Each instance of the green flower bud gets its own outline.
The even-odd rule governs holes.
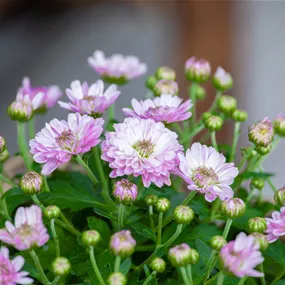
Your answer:
[[[156,77],[152,76],[149,76],[146,81],[145,84],[148,89],[153,90],[157,82],[157,81]]]
[[[190,255],[189,260],[190,264],[196,264],[198,261],[200,257],[198,252],[197,251],[197,250],[191,248],[190,251]]]
[[[50,219],[54,219],[59,217],[61,212],[60,208],[55,205],[51,205],[51,206],[46,207],[44,213],[46,217]]]
[[[174,96],[178,94],[179,90],[177,82],[176,82],[172,80],[168,80],[164,79],[163,80],[159,80],[156,84],[153,90],[155,96],[161,96],[162,94],[166,94]]]
[[[190,207],[182,205],[178,206],[177,206],[174,211],[174,220],[179,224],[188,224],[193,220],[194,216],[195,215],[193,211]]]
[[[232,119],[237,122],[242,122],[246,121],[248,117],[248,113],[246,111],[240,110],[235,110],[232,114]]]
[[[230,114],[236,109],[237,105],[237,100],[233,97],[228,95],[224,95],[220,97],[218,101],[218,106],[221,111],[227,114]]]
[[[198,85],[195,87],[195,95],[196,99],[197,99],[201,100],[205,98],[206,94],[205,90],[202,86]]]
[[[81,239],[83,244],[88,247],[89,246],[96,246],[100,240],[101,238],[100,233],[95,230],[87,230],[82,233],[82,235]]]
[[[146,204],[149,206],[153,206],[157,203],[158,199],[159,198],[155,195],[152,194],[148,195],[147,195],[145,199]]]
[[[211,132],[220,130],[222,128],[223,124],[223,119],[221,117],[214,115],[211,116],[207,119],[205,121],[205,127],[211,131]]]
[[[5,139],[1,136],[0,137],[0,156],[6,149],[6,143]]]
[[[253,233],[252,236],[254,237],[255,241],[255,243],[259,245],[260,252],[261,251],[265,251],[268,247],[269,245],[267,237],[264,234],[260,233]]]
[[[202,114],[202,120],[205,125],[206,120],[212,116],[212,113],[208,112],[206,112]]]
[[[8,159],[10,156],[10,154],[8,150],[6,148],[3,152],[3,153],[0,154],[0,162],[3,163],[8,160]]]
[[[159,80],[163,79],[170,80],[174,80],[176,79],[176,75],[175,71],[171,68],[166,66],[161,66],[163,67],[159,67],[156,72],[156,78]]]
[[[256,233],[254,232],[263,233],[267,228],[267,224],[265,218],[261,217],[256,217],[248,220],[248,228],[250,233]]]
[[[31,171],[22,176],[22,177],[20,181],[20,187],[25,194],[29,194],[31,195],[40,193],[43,190],[44,186],[44,181],[42,177],[39,173],[32,171]]]
[[[222,68],[220,67],[218,67],[213,77],[213,84],[215,88],[221,91],[224,91],[232,88],[233,84],[233,80],[231,75]]]
[[[257,178],[253,178],[250,183],[250,187],[251,189],[255,189],[255,188],[259,190],[262,190],[265,184],[264,180],[261,178],[255,177]]]
[[[221,248],[228,242],[221,236],[215,236],[213,237],[212,237],[210,241],[210,246],[211,244],[212,249],[219,251],[221,250]]]
[[[276,134],[280,135],[278,136],[283,136],[284,138],[285,134],[285,116],[283,114],[279,114],[281,115],[278,115],[276,119],[273,122],[273,126]]]
[[[178,245],[170,249],[168,253],[168,257],[171,263],[174,267],[182,267],[187,265],[191,263],[192,260],[193,262],[193,257],[191,260],[192,253],[191,249],[188,244],[183,243],[183,244]]]
[[[165,271],[166,265],[165,261],[163,259],[159,258],[155,258],[150,264],[150,268],[154,271],[158,272],[159,273],[163,273]]]
[[[8,107],[7,111],[12,120],[14,120],[22,122],[26,122],[30,120],[32,118],[33,114],[33,109],[32,105],[27,103],[23,100],[21,101],[15,101]]]
[[[159,212],[164,212],[168,211],[168,210],[170,207],[170,201],[166,198],[159,198],[156,203],[155,206],[156,210]]]
[[[221,207],[221,212],[227,217],[231,219],[233,219],[239,217],[244,214],[246,207],[245,203],[239,198],[231,198],[222,202]]]
[[[285,205],[285,186],[283,187],[276,192],[275,191],[274,198],[274,199],[276,203],[277,204],[282,206]]]
[[[199,83],[205,82],[207,81],[209,77],[211,72],[211,68],[209,62],[203,59],[197,59],[194,57],[190,57],[185,63],[185,74],[188,80]]]
[[[270,143],[268,146],[264,147],[260,146],[256,146],[255,150],[261,155],[266,155],[270,153],[272,149],[272,145]]]
[[[109,285],[125,285],[127,284],[127,280],[126,276],[119,272],[114,272],[116,273],[112,273],[109,277],[107,283]]]
[[[52,272],[57,276],[64,276],[70,273],[71,267],[71,265],[68,259],[64,257],[57,257],[52,263],[51,268],[52,266]]]

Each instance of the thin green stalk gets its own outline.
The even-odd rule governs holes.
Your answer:
[[[190,191],[187,197],[182,201],[182,205],[188,205],[189,203],[194,197],[197,193],[197,191]]]
[[[45,209],[44,205],[41,203],[35,194],[34,194],[32,195],[31,196],[31,197],[34,203],[41,208],[42,211],[46,210]]]
[[[223,285],[224,280],[224,276],[225,277],[223,273],[222,273],[218,276],[217,285]]]
[[[159,213],[158,224],[157,237],[157,241],[156,245],[159,246],[161,245],[161,240],[162,230],[163,214],[165,213],[161,212]]]
[[[234,161],[236,154],[238,140],[240,133],[240,122],[235,122],[234,134],[232,146],[231,151],[230,157],[230,161]]]
[[[192,271],[192,267],[191,264],[188,264],[186,269],[187,271],[187,275],[190,282],[190,285],[193,285]]]
[[[191,285],[190,281],[188,280],[187,273],[185,267],[180,267],[180,270],[182,278],[185,284],[186,285]]]
[[[105,283],[101,275],[99,268],[98,268],[94,253],[94,249],[93,246],[90,246],[89,249],[89,254],[91,263],[96,276],[100,284],[101,285],[105,285]]]
[[[211,112],[215,111],[216,107],[217,109],[217,104],[219,99],[222,95],[222,92],[221,91],[217,91],[216,94],[216,95],[213,102],[212,103],[212,104],[208,111],[208,112],[212,113]]]
[[[58,284],[59,281],[61,277],[60,276],[56,276],[52,282],[51,285],[55,285]]]
[[[285,274],[285,268],[281,273],[276,276],[276,278],[272,281],[270,285],[273,285],[274,284],[282,278]]]
[[[153,217],[153,206],[150,205],[149,207],[149,211],[150,223],[151,228],[154,233],[155,231],[155,227]]]
[[[210,277],[212,270],[213,270],[216,257],[217,252],[216,250],[212,250],[210,257],[207,264],[206,272],[206,276],[205,280],[206,280]]]
[[[229,218],[228,217],[226,223],[223,233],[223,235],[222,235],[225,240],[227,239],[228,234],[230,230],[230,228],[232,224],[233,220]]]
[[[248,196],[246,200],[246,204],[248,204],[251,200],[255,194],[255,191],[253,190],[252,189]]]
[[[47,178],[44,174],[43,176],[45,189],[46,192],[50,192],[50,189],[48,183]]]
[[[0,180],[2,180],[2,181],[7,183],[8,184],[13,187],[17,187],[19,185],[16,184],[8,178],[6,177],[1,173],[0,174]]]
[[[33,116],[28,122],[28,126],[29,138],[31,139],[35,138],[35,121]]]
[[[239,283],[236,285],[243,285],[247,278],[248,277],[243,277],[245,278],[240,279]]]
[[[252,151],[255,147],[254,145],[252,146],[246,150],[246,151],[242,157],[242,158],[239,164],[238,165],[238,169],[241,170],[246,162],[247,162],[248,158],[250,155]]]
[[[193,82],[189,89],[190,97],[191,101],[193,105],[192,110],[191,108],[192,114],[192,115],[190,119],[192,124],[191,125],[193,126],[190,126],[194,129],[196,122],[196,90],[197,84]]]
[[[73,225],[65,216],[63,213],[64,212],[61,212],[59,218],[60,216],[60,218],[68,227],[73,229],[74,230],[72,231],[78,233],[75,235],[81,235],[80,231],[77,230]]]
[[[266,180],[269,185],[275,194],[277,191],[277,189],[273,183],[270,177],[266,177]]]
[[[153,271],[152,274],[149,275],[147,279],[146,279],[142,285],[146,285],[149,284],[149,283],[153,278],[154,277],[156,276],[156,271]]]
[[[219,271],[218,273],[213,276],[213,277],[206,281],[204,281],[204,285],[206,285],[213,282],[215,280],[222,274],[223,274],[223,271]]]
[[[109,108],[108,114],[109,112],[109,118],[108,118],[110,123],[110,121],[114,121],[115,117],[115,104],[112,104]]]
[[[76,236],[80,236],[82,234],[79,231],[67,224],[58,219],[57,220],[56,218],[55,223],[58,225],[62,228],[66,230],[72,234]]]
[[[55,249],[56,257],[60,257],[60,248],[59,241],[55,228],[55,220],[53,219],[50,220],[50,225],[51,231],[53,236]]]
[[[0,204],[3,211],[3,214],[6,219],[11,221],[11,219],[8,209],[6,201],[2,196],[4,193],[2,181],[0,179]]]
[[[32,164],[31,157],[29,153],[29,148],[26,140],[25,129],[25,124],[22,122],[17,122],[17,133],[19,150],[22,157],[24,161],[25,165],[28,170],[32,170]]]
[[[119,272],[120,271],[121,257],[117,256],[116,257],[115,259],[114,272]]]
[[[76,157],[77,162],[84,168],[92,182],[96,185],[98,184],[98,180],[97,179],[89,167],[78,154]]]
[[[121,202],[119,205],[118,221],[119,228],[122,229],[124,225],[124,215],[125,207]]]
[[[44,285],[49,285],[50,283],[45,274],[38,257],[35,251],[34,250],[30,250],[29,253],[33,260],[35,265],[38,272],[41,277],[41,280]]]
[[[218,151],[218,147],[216,139],[216,132],[214,131],[212,132],[211,133],[211,142],[214,148]]]
[[[262,263],[258,266],[260,271],[260,272],[264,274],[263,263]],[[265,274],[262,278],[261,276],[261,283],[262,285],[266,285],[265,276]]]

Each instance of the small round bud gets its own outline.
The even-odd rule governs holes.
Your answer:
[[[127,283],[127,279],[125,275],[124,275],[120,272],[114,272],[116,273],[112,273],[109,277],[107,283],[109,285],[126,285]]]
[[[281,188],[276,192],[275,191],[274,197],[274,201],[275,199],[276,204],[283,205],[281,206],[285,205],[285,186]]]
[[[175,71],[171,68],[166,66],[161,66],[163,67],[159,67],[156,72],[156,76],[158,80],[163,80],[161,79],[170,80],[174,80],[176,79],[176,75]]]
[[[279,114],[273,122],[273,125],[275,133],[279,135],[279,136],[283,136],[284,138],[285,134],[285,116],[283,114]]]
[[[176,82],[172,80],[168,80],[164,79],[159,81],[158,81],[154,87],[153,91],[155,96],[159,96],[163,94],[173,95],[174,96],[178,94],[179,90],[177,82]]]
[[[235,110],[232,114],[232,119],[237,122],[242,122],[246,121],[248,117],[248,113],[246,111],[240,110]]]
[[[117,201],[125,205],[129,205],[133,203],[137,198],[138,194],[138,190],[136,185],[132,183],[128,180],[127,179],[123,179],[121,180],[116,182],[114,186],[113,195]]]
[[[146,81],[145,84],[148,89],[153,90],[157,82],[157,81],[156,77],[152,76],[149,76]]]
[[[174,267],[182,267],[187,265],[190,264],[191,258],[191,253],[192,255],[191,249],[188,244],[183,243],[183,244],[178,245],[170,249],[168,253],[168,257],[171,263]]]
[[[221,248],[228,242],[221,236],[215,236],[213,237],[212,237],[210,241],[210,246],[211,244],[212,249],[219,251],[221,250]]]
[[[182,205],[178,206],[177,206],[174,211],[174,215],[173,217],[175,221],[179,224],[188,224],[193,220],[194,216],[195,215],[193,211],[190,207]]]
[[[22,177],[20,181],[20,187],[25,194],[31,194],[29,195],[37,194],[41,192],[44,186],[44,181],[42,177],[39,173],[32,171],[31,171],[22,176]]]
[[[267,237],[264,234],[260,233],[253,233],[252,236],[254,237],[255,241],[255,243],[259,245],[260,252],[261,251],[265,251],[268,247],[269,245]]]
[[[88,247],[89,246],[96,246],[99,242],[101,239],[100,233],[95,230],[87,230],[82,233],[82,235],[81,239],[83,244]]]
[[[202,114],[202,120],[205,125],[206,120],[212,116],[213,114],[209,112],[206,112]]]
[[[110,246],[111,249],[114,254],[114,255],[122,257],[127,257],[131,256],[135,249],[136,243],[136,242],[131,235],[131,232],[128,230],[123,230],[121,231],[116,233],[111,237]]]
[[[222,128],[223,124],[223,119],[221,117],[214,115],[211,116],[207,119],[205,121],[205,127],[211,131],[211,132],[220,130]]]
[[[258,232],[259,233],[263,233],[267,228],[267,224],[265,218],[261,217],[256,217],[248,220],[248,228],[250,233]]]
[[[232,219],[236,218],[244,214],[246,207],[245,203],[239,198],[231,198],[222,202],[221,206],[221,210],[224,215],[229,218]]]
[[[206,93],[204,88],[202,86],[198,85],[195,87],[195,95],[196,99],[202,100],[203,99],[206,97]]]
[[[164,260],[160,258],[156,258],[150,263],[150,267],[152,270],[157,272],[160,273],[164,272],[166,267],[166,264]]]
[[[185,64],[185,74],[188,80],[199,83],[205,82],[207,81],[209,77],[211,72],[211,68],[209,62],[203,59],[200,59],[198,60],[194,57],[192,57],[188,59]]]
[[[218,101],[218,106],[220,110],[226,114],[230,114],[236,109],[237,105],[237,100],[233,97],[228,95],[224,95],[220,97]]]
[[[221,91],[225,91],[232,88],[233,84],[233,80],[231,75],[225,71],[222,67],[218,67],[213,77],[213,84],[215,88]]]
[[[64,276],[70,273],[71,267],[71,265],[68,259],[64,257],[57,257],[52,263],[51,268],[52,266],[52,271],[55,275],[60,276]]]
[[[59,217],[61,212],[60,208],[55,205],[51,205],[51,206],[46,207],[44,213],[46,217],[50,219],[54,219]]]
[[[266,147],[273,141],[274,135],[274,130],[271,122],[267,117],[255,124],[250,127],[249,128],[249,132],[248,137],[249,135],[249,140],[257,146]]]
[[[166,198],[159,198],[156,203],[155,206],[156,210],[159,212],[164,212],[168,211],[168,210],[170,207],[170,201]]]
[[[262,190],[265,184],[264,180],[261,178],[255,177],[257,178],[253,178],[250,183],[250,187],[251,189],[255,189]]]
[[[8,150],[6,148],[3,152],[3,153],[0,154],[0,162],[3,163],[8,160],[8,159],[10,156],[10,154]]]
[[[2,154],[6,149],[6,143],[5,139],[1,136],[0,137],[0,154]]]
[[[147,195],[145,199],[146,204],[149,206],[154,206],[156,203],[158,199],[159,198],[155,195],[152,194],[148,195]]]
[[[9,106],[7,110],[8,114],[11,118],[13,120],[24,122],[28,121],[32,118],[33,114],[33,109],[32,104],[27,103],[23,101],[15,101]]]
[[[197,251],[197,250],[191,248],[190,251],[190,256],[189,260],[190,264],[196,264],[198,261],[200,257],[198,252]]]
[[[255,150],[257,150],[255,151],[261,155],[266,155],[270,153],[272,149],[272,145],[270,143],[268,146],[264,147],[260,146],[256,146]]]

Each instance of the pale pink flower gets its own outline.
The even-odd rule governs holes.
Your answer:
[[[198,191],[201,193],[205,194],[205,199],[210,202],[214,201],[217,197],[223,200],[233,197],[233,189],[229,186],[233,183],[234,179],[238,174],[238,169],[234,165],[234,163],[226,163],[226,159],[223,154],[218,153],[213,147],[209,147],[205,145],[201,145],[200,143],[194,143],[187,151],[185,156],[181,154],[178,155],[180,162],[179,168],[181,172],[180,174],[184,179],[188,185],[188,189],[192,191]]]
[[[104,91],[104,84],[102,80],[98,80],[97,82],[93,84],[89,87],[87,82],[80,83],[80,81],[76,80],[71,83],[71,88],[66,90],[66,94],[71,102],[66,103],[59,101],[59,105],[64,108],[71,111],[90,115],[94,117],[98,117],[102,115],[104,111],[110,107],[120,95],[120,91],[117,90],[117,86],[113,84]]]
[[[270,244],[271,243],[275,242],[279,237],[281,237],[285,235],[285,207],[280,208],[280,212],[276,211],[275,210],[272,214],[272,218],[266,218],[267,224],[267,230],[264,232],[267,233],[267,238]]]
[[[256,266],[262,263],[264,259],[261,254],[259,250],[259,245],[255,241],[254,237],[250,235],[246,237],[246,234],[242,232],[236,237],[235,241],[231,241],[222,248],[220,252],[220,256],[223,263],[224,268],[228,270],[236,276],[242,278],[247,276],[254,277],[260,277],[264,276],[264,274],[254,269]]]
[[[33,279],[27,277],[29,273],[25,271],[19,271],[21,270],[23,266],[25,261],[23,257],[22,256],[18,256],[16,257],[12,260],[9,259],[9,252],[8,248],[4,247],[0,247],[0,284],[3,285],[29,284],[33,284]]]
[[[155,97],[154,99],[148,99],[140,101],[136,100],[137,99],[132,99],[132,109],[126,108],[123,109],[124,114],[129,117],[139,118],[146,119],[152,119],[157,122],[162,122],[168,124],[172,123],[186,120],[190,118],[192,114],[189,109],[192,107],[191,100],[187,100],[182,105],[182,99],[177,96],[173,96],[168,94],[164,94],[159,97]]]
[[[30,140],[30,144],[31,152],[35,161],[39,163],[43,163],[42,174],[47,175],[51,173],[62,164],[69,161],[75,155],[88,152],[91,148],[95,146],[100,142],[99,138],[103,130],[102,125],[103,127],[104,122],[102,118],[95,119],[87,115],[81,115],[78,113],[70,113],[67,121],[54,119],[49,123],[46,123],[46,127],[36,134],[35,139]]]
[[[123,123],[114,125],[115,131],[106,133],[106,140],[102,142],[102,159],[108,162],[111,168],[113,169],[110,175],[111,178],[127,175],[142,176],[144,186],[149,187],[152,182],[159,187],[171,184],[170,175],[178,165],[178,161],[177,154],[182,151],[182,147],[177,140],[177,134],[169,130],[161,123],[157,123],[151,119],[126,118]]]
[[[124,56],[120,54],[113,54],[110,58],[106,58],[104,53],[98,50],[93,53],[93,56],[89,57],[88,61],[91,67],[103,78],[108,80],[108,79],[112,81],[113,79],[118,80],[118,83],[124,83],[141,75],[145,73],[147,69],[146,64],[140,62],[138,58],[134,56]]]
[[[49,240],[49,236],[45,227],[42,220],[42,211],[38,206],[34,205],[33,206],[24,208],[24,207],[18,208],[15,217],[14,226],[10,221],[6,221],[5,225],[6,229],[0,229],[0,241],[1,241],[7,244],[13,245],[16,249],[21,250],[28,250],[35,246],[41,247]]]

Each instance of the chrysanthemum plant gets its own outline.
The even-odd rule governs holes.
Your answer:
[[[0,187],[0,285],[29,284],[55,285],[60,284],[128,285],[167,284],[171,285],[250,284],[285,284],[285,246],[282,241],[285,231],[285,188],[278,189],[271,180],[272,174],[264,169],[263,162],[285,134],[285,117],[279,114],[273,122],[266,118],[249,127],[249,142],[241,148],[238,147],[241,123],[246,124],[247,112],[237,109],[237,99],[225,94],[233,85],[232,77],[220,66],[211,79],[211,67],[207,61],[190,58],[185,65],[185,74],[189,82],[189,98],[185,100],[178,96],[186,94],[177,87],[175,71],[168,67],[160,67],[155,74],[147,78],[146,83],[148,90],[145,100],[132,99],[131,106],[122,109],[126,117],[121,123],[116,121],[114,106],[121,93],[118,85],[125,84],[146,72],[146,66],[133,56],[114,55],[108,59],[101,51],[97,51],[87,61],[103,79],[89,85],[76,79],[66,91],[68,99],[58,102],[61,92],[57,86],[45,87],[32,87],[29,79],[25,78],[15,100],[8,108],[8,114],[17,123],[20,160],[16,177],[10,177],[5,164],[9,165],[9,148],[4,138],[0,137]],[[52,119],[35,135],[34,126],[35,118],[57,104],[70,111],[67,120]],[[202,84],[212,79],[216,96],[211,106],[199,119],[196,113],[197,104],[207,96]],[[218,144],[216,135],[228,121],[234,125],[231,145]],[[262,198],[262,189],[274,192],[274,204]],[[26,166],[23,170],[21,158]],[[28,129],[29,139],[25,136]]]

